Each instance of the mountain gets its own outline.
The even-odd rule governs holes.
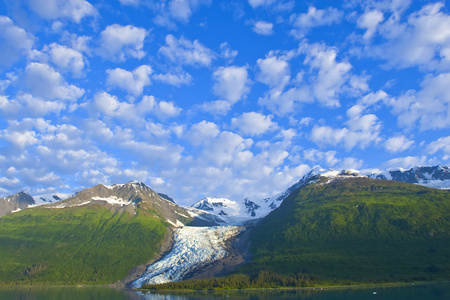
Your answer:
[[[170,201],[164,199],[144,184],[137,182],[109,186],[100,185],[81,191],[71,198],[47,205],[39,206],[16,212],[0,218],[0,285],[11,284],[110,284],[127,277],[136,266],[144,265],[155,258],[171,244],[171,229],[192,220],[188,212]]]
[[[250,234],[252,261],[236,271],[253,274],[266,270],[284,274],[306,273],[320,277],[327,282],[373,282],[448,279],[450,275],[450,197],[450,192],[397,181],[369,178],[352,171],[339,172],[331,171],[314,176],[314,172],[305,177],[302,184],[284,199],[280,207],[256,224]]]
[[[34,196],[33,197],[35,204],[33,205],[43,205],[58,202],[64,200],[73,196],[73,194],[65,193],[52,193],[48,194],[45,194]]]
[[[32,207],[53,203],[66,199],[71,196],[70,194],[58,193],[41,195],[37,196],[32,196],[26,192],[22,191],[13,195],[8,196],[0,199],[0,217],[1,217],[10,213],[15,212]]]
[[[18,211],[27,208],[31,205],[34,205],[35,203],[34,199],[26,192],[23,191],[0,199],[0,217],[1,217],[10,213],[14,211]]]
[[[440,165],[435,166],[426,166],[414,167],[410,169],[406,170],[402,169],[396,169],[383,172],[378,171],[370,172],[366,174],[369,177],[381,179],[393,180],[410,183],[418,184],[430,187],[437,188],[446,189],[450,189],[450,168],[446,166]]]

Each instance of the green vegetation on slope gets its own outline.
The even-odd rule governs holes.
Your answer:
[[[319,279],[307,274],[300,274],[292,275],[278,274],[266,271],[260,271],[259,273],[254,275],[242,274],[235,274],[223,277],[194,280],[187,280],[179,282],[175,282],[160,284],[144,284],[141,289],[158,290],[215,290],[238,289],[272,288],[295,287],[309,287],[319,283]]]
[[[320,182],[301,187],[295,191],[284,201],[280,207],[255,226],[251,236],[252,262],[238,270],[253,275],[263,270],[267,270],[283,274],[305,273],[319,275],[326,281],[386,282],[391,281],[450,279],[450,192],[399,182],[361,178],[354,178],[334,181],[328,184],[320,184],[326,179],[322,177]]]
[[[98,205],[86,205],[61,209],[37,208],[25,210],[0,218],[0,285],[11,284],[102,284],[113,283],[126,277],[132,268],[151,260],[158,251],[158,246],[167,231],[168,224],[157,218],[152,213],[140,209],[136,215],[124,209],[108,209],[104,206]]]

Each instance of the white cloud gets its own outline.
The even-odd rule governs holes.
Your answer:
[[[173,35],[168,34],[165,39],[166,45],[161,47],[158,52],[166,57],[173,62],[177,64],[199,66],[209,66],[215,57],[214,52],[204,46],[197,40],[195,40],[192,42],[182,37],[177,40]]]
[[[119,0],[119,2],[123,5],[127,5],[136,6],[140,4],[141,0]]]
[[[220,130],[218,126],[214,123],[203,120],[204,121],[202,121],[191,126],[191,128],[187,134],[187,138],[192,144],[197,146],[207,141],[216,137],[220,132]]]
[[[200,109],[205,112],[209,113],[213,115],[225,115],[231,110],[232,106],[232,105],[229,101],[221,100],[214,100],[216,101],[206,102],[201,105],[200,104]]]
[[[392,106],[394,114],[398,115],[398,122],[400,126],[409,128],[417,122],[421,130],[425,130],[443,128],[448,128],[450,125],[450,73],[443,73],[433,77],[427,77],[421,84],[422,89],[418,92],[413,90],[407,92],[396,98],[391,99],[388,103]]]
[[[83,74],[83,70],[85,65],[83,55],[79,52],[73,49],[60,45],[54,43],[50,45],[50,49],[49,53],[52,61],[61,71],[66,72],[70,72],[73,76],[77,77],[81,77]]]
[[[376,115],[372,114],[363,114],[365,108],[360,105],[356,105],[347,110],[348,120],[344,123],[349,127],[338,128],[334,128],[327,126],[323,126],[315,125],[311,132],[310,139],[318,145],[321,146],[341,146],[349,150],[350,150],[356,147],[363,149],[374,143],[377,144],[381,141],[380,135],[381,127],[381,123]]]
[[[366,12],[358,18],[357,23],[358,27],[365,29],[366,29],[366,31],[363,36],[364,41],[365,40],[370,40],[376,32],[378,25],[384,20],[384,16],[382,12],[378,10],[371,10]]]
[[[161,82],[167,84],[179,87],[180,86],[185,85],[189,85],[192,81],[192,77],[189,73],[183,72],[184,73],[174,74],[170,73],[162,74],[155,74],[151,77],[153,80]]]
[[[386,43],[367,48],[365,52],[383,58],[388,61],[389,65],[396,67],[403,68],[418,66],[427,70],[450,70],[450,16],[444,12],[445,4],[440,2],[424,6],[420,11],[412,13],[407,19],[407,22],[400,23],[400,18],[391,18],[382,24],[378,26],[380,35],[386,39]]]
[[[325,152],[315,149],[308,149],[303,151],[303,158],[310,161],[314,163],[323,162],[325,162],[327,167],[332,167],[336,165],[339,161],[339,160],[336,156],[337,152],[334,150],[332,150]]]
[[[244,135],[257,136],[263,134],[277,126],[276,123],[272,122],[272,116],[266,116],[259,113],[253,112],[245,113],[236,118],[232,118],[231,123],[232,128],[235,128]]]
[[[181,111],[181,108],[176,107],[176,106],[173,102],[161,101],[157,104],[156,113],[156,115],[160,117],[161,118],[171,117],[175,117],[179,115]]]
[[[97,11],[88,1],[82,0],[69,0],[65,1],[55,0],[28,0],[31,9],[37,14],[41,17],[45,19],[49,19],[68,18],[77,23],[80,23],[81,19],[87,16],[93,16],[97,15]]]
[[[363,160],[351,157],[347,157],[340,162],[338,166],[338,169],[343,170],[349,170],[353,169],[354,170],[358,170],[362,167],[364,163]]]
[[[231,50],[229,45],[228,42],[224,42],[220,44],[221,56],[223,58],[229,63],[232,63],[237,55],[238,55],[238,51],[234,50]]]
[[[350,71],[353,66],[349,63],[344,61],[339,63],[336,59],[337,55],[337,50],[334,48],[328,48],[322,45],[316,44],[312,45],[306,45],[300,48],[307,53],[304,63],[308,65],[317,72],[312,80],[312,91],[316,99],[322,104],[329,107],[336,107],[340,106],[338,95],[343,92],[344,84],[350,79]]]
[[[15,63],[22,55],[27,55],[31,52],[34,41],[34,37],[26,32],[23,28],[16,26],[11,19],[5,16],[0,16],[0,67],[9,67]]]
[[[142,118],[149,114],[155,115],[156,117],[164,119],[177,116],[181,112],[181,108],[178,108],[173,102],[159,101],[159,102],[152,96],[145,96],[138,102],[132,103],[122,102],[115,96],[104,92],[95,94],[92,106],[94,110],[104,115],[129,121],[136,122],[143,122]]]
[[[100,46],[97,50],[97,53],[104,58],[114,61],[124,61],[129,57],[133,57],[139,59],[143,58],[147,53],[143,50],[144,45],[144,41],[147,34],[146,29],[135,27],[131,25],[123,26],[117,24],[113,24],[105,28],[100,35]]]
[[[317,101],[323,106],[332,108],[340,106],[339,96],[345,93],[354,95],[358,95],[367,88],[363,79],[351,74],[352,65],[345,61],[337,61],[337,49],[319,44],[311,44],[301,43],[297,53],[278,58],[271,53],[265,60],[261,59],[257,61],[261,71],[257,76],[257,79],[271,86],[271,90],[259,99],[258,103],[268,108],[274,113],[281,116],[298,111],[299,104],[304,103],[310,103]],[[309,66],[309,70],[301,70],[293,80],[290,80],[289,69],[289,65],[286,60],[302,54],[305,54],[304,66]],[[285,91],[289,85],[294,86]]]
[[[404,135],[400,135],[388,139],[384,144],[385,149],[389,151],[390,152],[395,153],[404,151],[410,148],[414,143],[414,141],[410,140],[406,137]]]
[[[217,96],[221,97],[226,100],[233,104],[243,98],[249,93],[250,89],[249,85],[250,81],[248,78],[247,66],[240,67],[234,66],[229,67],[220,67],[213,73],[213,77],[216,82],[213,87],[214,92]]]
[[[231,163],[237,155],[241,152],[245,150],[250,146],[252,142],[251,140],[247,140],[236,134],[228,131],[223,131],[213,140],[208,143],[203,149],[202,156],[206,159],[218,166],[223,166],[223,165]]]
[[[249,4],[254,8],[261,6],[268,6],[276,2],[275,0],[248,0]]]
[[[16,98],[11,100],[4,96],[0,96],[0,110],[6,119],[16,119],[26,117],[42,117],[50,113],[58,113],[65,108],[67,108],[65,104],[59,101],[47,101],[29,94],[19,93]]]
[[[257,62],[260,71],[257,76],[257,80],[270,86],[271,87],[276,87],[282,85],[284,86],[288,81],[289,83],[290,75],[289,63],[285,60],[281,58],[274,56],[269,56],[264,59],[258,59]]]
[[[434,154],[438,152],[438,151],[442,151],[444,155],[444,160],[448,160],[450,157],[450,136],[446,136],[448,137],[442,137],[437,140],[432,142],[428,145],[426,149],[430,154]]]
[[[108,116],[115,117],[127,120],[136,120],[138,116],[138,112],[135,106],[136,105],[125,102],[120,102],[116,96],[109,94],[105,92],[95,94],[93,104],[95,109],[99,112],[103,114]],[[143,113],[150,111],[154,107],[150,107],[145,110],[140,110],[139,113],[145,114]]]
[[[330,25],[334,23],[340,23],[344,14],[336,8],[318,9],[312,6],[310,6],[307,13],[296,15],[291,16],[291,20],[293,24],[294,28],[290,33],[297,38],[302,38],[306,35],[310,28],[321,26]]]
[[[135,96],[138,96],[143,93],[143,88],[151,84],[150,75],[153,72],[151,67],[147,65],[141,65],[135,69],[131,72],[123,69],[118,68],[111,70],[106,71],[108,75],[106,83],[108,87],[117,87],[122,89]]]
[[[17,130],[5,129],[0,133],[0,137],[9,142],[13,145],[17,147],[22,149],[27,147],[33,145],[37,144],[39,142],[34,131],[30,130],[26,130],[22,131]]]
[[[422,156],[423,157],[413,156],[408,156],[406,157],[400,157],[389,160],[387,162],[383,163],[383,168],[388,169],[392,168],[395,169],[401,168],[408,169],[415,166],[420,166],[425,164],[426,162],[426,157]]]
[[[75,101],[84,94],[84,90],[68,83],[64,81],[63,77],[51,67],[45,64],[37,63],[32,62],[28,64],[25,70],[25,86],[30,90],[32,95],[47,100],[64,100]]]
[[[263,21],[259,21],[255,23],[253,27],[253,31],[261,35],[272,35],[273,33],[273,24],[268,22]]]

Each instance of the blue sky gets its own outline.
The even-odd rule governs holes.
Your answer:
[[[0,195],[4,196],[26,189],[32,194],[76,191],[100,183],[109,184],[140,180],[159,192],[167,193],[182,204],[190,204],[204,196],[225,197],[235,200],[266,197],[282,191],[315,166],[337,169],[383,169],[421,165],[450,164],[450,16],[446,2],[396,0],[374,1],[295,1],[253,0],[243,1],[187,0],[122,0],[96,1],[74,0],[5,0],[0,4]]]

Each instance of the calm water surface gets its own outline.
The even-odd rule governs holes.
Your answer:
[[[380,300],[421,300],[450,299],[450,283],[439,283],[440,284],[406,286],[385,288],[386,287],[324,290],[269,291],[241,292],[218,292],[214,293],[210,292],[198,293],[148,293],[144,294],[140,292],[119,290],[106,288],[74,288],[62,287],[58,288],[48,287],[18,288],[0,288],[0,299],[11,300],[79,300],[85,299],[90,300],[179,300],[231,299],[248,300],[288,300],[292,299],[315,300],[363,300],[367,299]]]

